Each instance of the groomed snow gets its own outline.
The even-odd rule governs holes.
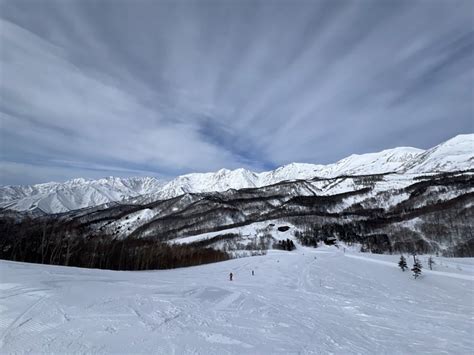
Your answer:
[[[272,251],[264,256],[237,259],[209,265],[165,271],[125,272],[71,268],[0,261],[1,288],[0,319],[0,353],[84,353],[239,354],[471,354],[474,347],[474,288],[472,268],[473,259],[436,259],[441,273],[426,273],[415,281],[409,272],[403,272],[394,266],[399,256],[383,256],[357,253],[332,247],[313,249],[300,247],[294,252]],[[234,281],[228,281],[228,272],[234,272]],[[451,267],[456,269],[455,275],[449,272]]]

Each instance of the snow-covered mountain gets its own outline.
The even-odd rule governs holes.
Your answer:
[[[187,193],[200,192],[223,191],[227,190],[231,188],[238,189],[259,186],[259,175],[246,169],[238,169],[234,170],[222,169],[218,171],[210,173],[193,173],[179,176],[168,183],[156,194],[160,199],[171,198]]]
[[[395,172],[400,172],[403,164],[414,159],[425,151],[420,149],[408,147],[400,147],[398,148],[390,149],[375,153],[370,153],[359,155],[355,154],[341,160],[333,164],[330,164],[322,168],[318,173],[318,177],[334,177],[342,175],[358,175],[377,174]]]
[[[407,174],[411,175],[472,169],[474,165],[474,134],[457,136],[435,147],[425,151],[417,148],[402,147],[380,151],[382,152],[350,156],[332,164],[324,165],[297,163],[288,164],[271,171],[258,173],[243,169],[230,170],[224,169],[209,173],[195,173],[179,176],[167,183],[162,182],[150,177],[128,178],[130,179],[110,178],[95,180],[76,179],[62,183],[50,183],[27,186],[6,186],[0,188],[0,207],[18,210],[32,210],[38,208],[48,213],[62,212],[131,198],[143,195],[147,196],[146,201],[172,198],[186,193],[219,192],[234,189],[261,187],[288,180],[320,178],[331,178],[343,175],[367,175],[387,173]]]
[[[161,199],[175,197],[185,193],[224,191],[232,188],[236,189],[266,186],[287,180],[321,178],[331,178],[343,175],[367,175],[387,173],[402,173],[419,174],[470,169],[474,167],[474,134],[469,135],[460,135],[431,149],[425,151],[421,149],[409,147],[400,147],[379,152],[359,155],[355,154],[329,165],[323,165],[300,163],[292,163],[267,172],[257,173],[244,169],[229,170],[223,169],[213,173],[194,173],[180,176],[172,180],[156,193],[156,197]]]
[[[0,201],[0,206],[17,210],[30,210],[39,209],[47,213],[53,213],[64,212],[77,209],[105,204],[110,202],[123,200],[132,197],[138,196],[155,192],[163,186],[164,183],[152,177],[141,177],[123,178],[109,177],[97,180],[88,180],[81,178],[74,179],[63,183],[59,183],[53,182],[41,184],[22,186],[5,186],[1,188]]]
[[[425,151],[411,159],[401,166],[401,170],[408,173],[417,174],[448,171],[459,170],[465,170],[474,168],[474,134],[468,134],[464,135],[459,135],[443,143]]]

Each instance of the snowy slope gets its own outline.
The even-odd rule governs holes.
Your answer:
[[[134,272],[119,272],[6,262],[0,262],[1,284],[0,350],[2,354],[29,353],[227,354],[470,354],[474,346],[474,310],[472,302],[474,295],[473,259],[454,259],[436,258],[435,272],[424,271],[424,275],[416,280],[396,267],[397,256],[361,254],[329,248],[310,249],[299,246],[294,252],[271,251],[265,256],[238,259],[202,266],[162,271]],[[228,281],[229,271],[234,273],[234,281]]]
[[[318,172],[318,176],[323,177],[333,177],[341,175],[356,175],[377,174],[395,172],[400,172],[400,168],[404,163],[413,159],[423,152],[423,150],[409,147],[402,147],[398,148],[390,149],[375,153],[371,153],[359,155],[352,155],[337,162],[337,163],[327,165]]]
[[[122,200],[131,197],[151,193],[161,188],[164,184],[153,177],[144,177],[122,178],[111,177],[97,180],[75,179],[62,183],[50,183],[25,186],[6,186],[1,188],[0,201],[0,206],[20,210],[33,210],[38,208],[47,213],[53,213],[64,212],[77,209],[99,205],[110,202]]]
[[[238,189],[259,186],[258,175],[246,169],[238,169],[234,170],[222,169],[214,173],[193,173],[177,177],[164,186],[162,190],[158,192],[158,196],[162,199],[175,197],[186,193],[199,192],[224,191],[231,188]]]
[[[407,162],[401,167],[404,172],[415,174],[460,170],[473,169],[474,167],[474,134],[468,135],[459,135],[443,143],[420,154],[413,159]]]
[[[0,206],[17,210],[31,210],[37,208],[49,213],[62,212],[85,207],[96,206],[104,203],[123,200],[142,195],[146,196],[131,202],[142,203],[171,198],[188,193],[219,192],[234,189],[262,187],[289,180],[320,178],[332,178],[345,175],[367,175],[389,173],[405,174],[411,178],[415,175],[436,172],[463,170],[474,168],[474,134],[457,136],[427,151],[415,148],[403,147],[385,150],[380,152],[349,156],[333,164],[325,165],[294,163],[283,166],[272,171],[257,173],[244,169],[229,170],[225,169],[209,173],[195,173],[179,176],[165,184],[153,178],[133,178],[127,179],[111,178],[96,180],[75,179],[62,184],[51,183],[28,186],[12,186],[0,187]]]
[[[264,172],[257,174],[258,178],[258,182],[255,186],[264,186],[273,184],[277,183],[281,181],[299,179],[309,179],[313,178],[318,175],[320,171],[324,168],[324,165],[320,165],[301,163],[292,163],[287,165],[280,167],[272,171]]]

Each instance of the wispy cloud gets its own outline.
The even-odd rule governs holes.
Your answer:
[[[474,132],[472,96],[474,38],[473,33],[474,9],[471,1],[402,1],[398,2],[360,1],[308,1],[286,2],[252,1],[98,1],[8,1],[0,3],[1,78],[0,95],[2,183],[36,182],[82,176],[154,174],[168,176],[189,172],[241,167],[267,169],[293,161],[327,163],[349,155],[401,145],[429,147],[458,133]]]

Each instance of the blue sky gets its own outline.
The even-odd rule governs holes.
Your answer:
[[[353,153],[371,152],[398,146],[431,147],[458,134],[473,132],[473,100],[474,6],[472,1],[376,1],[362,0],[308,1],[152,0],[48,1],[2,0],[0,4],[0,120],[0,184],[24,184],[83,177],[154,175],[167,178],[185,173],[242,167],[262,171],[292,162],[331,163]]]

